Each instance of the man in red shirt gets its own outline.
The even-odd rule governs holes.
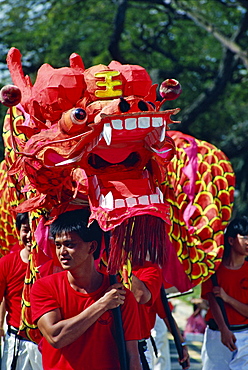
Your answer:
[[[147,345],[147,341],[150,337],[152,328],[151,325],[150,315],[149,311],[152,306],[158,297],[160,293],[160,288],[162,284],[162,275],[161,270],[158,265],[151,262],[147,260],[143,266],[135,266],[132,270],[132,284],[131,289],[138,303],[139,316],[141,329],[141,335],[142,339],[139,343],[139,349],[143,370],[147,370],[151,369],[152,356]]]
[[[224,252],[223,260],[216,272],[217,285],[212,283],[212,279],[209,279],[202,284],[202,298],[208,300],[209,304],[209,309],[206,315],[207,327],[204,334],[204,340],[202,348],[202,361],[204,370],[213,369],[219,370],[238,369],[244,369],[248,368],[248,344],[247,340],[248,336],[248,261],[246,260],[248,256],[248,219],[247,217],[233,219],[228,226],[225,233]],[[222,299],[224,310],[218,304],[215,297]]]
[[[160,291],[161,291],[163,279],[160,267],[156,264],[146,261],[143,266],[137,266],[133,268],[132,285],[131,289],[138,303],[142,339],[139,344],[140,353],[143,369],[144,370],[148,370],[153,368],[153,362],[152,355],[150,352],[149,346],[146,345],[151,335],[151,331],[155,324],[156,314],[158,314],[165,322],[169,329],[170,329],[169,323],[162,303]],[[180,362],[187,362],[187,368],[189,368],[189,359],[187,347],[183,347],[183,358]],[[175,324],[182,343],[185,342],[176,323]]]
[[[110,286],[109,277],[97,271],[93,260],[98,258],[100,245],[102,238],[102,232],[95,220],[88,228],[89,210],[83,209],[74,211],[70,211],[61,215],[52,223],[50,231],[55,241],[56,253],[64,271],[39,279],[33,286],[31,292],[31,299],[32,315],[44,337],[42,345],[43,370],[119,370],[120,366],[116,341],[118,334],[115,329],[114,325],[112,309],[121,306],[123,326],[128,359],[129,370],[141,370],[137,342],[140,337],[139,321],[136,301],[132,293],[123,287],[122,283],[117,283]]]
[[[29,224],[28,213],[19,213],[16,218],[16,226],[20,236],[21,245],[19,247],[15,247],[15,251],[5,256],[0,259],[0,302],[4,298],[7,315],[6,322],[7,320],[8,329],[5,336],[3,356],[1,366],[2,370],[16,369],[19,370],[41,370],[42,366],[41,355],[36,344],[20,337],[17,334],[21,319],[21,302],[25,276],[31,248],[31,232]],[[1,330],[1,334],[3,335],[5,331]]]
[[[171,329],[170,322],[167,317],[164,306],[162,301],[161,294],[160,294],[153,305],[150,310],[150,314],[151,326],[153,328],[155,324],[156,319],[156,315],[157,316],[164,321],[164,323],[171,333]],[[188,369],[190,366],[190,362],[188,350],[187,346],[175,319],[172,316],[172,318],[174,322],[175,328],[178,334],[178,336],[181,342],[183,347],[182,346],[183,357],[182,359],[178,358],[178,360],[180,364],[184,363],[184,369]],[[154,370],[156,367],[160,368],[160,364],[154,364]],[[170,308],[171,309],[172,309],[172,305],[168,301]],[[164,282],[163,286],[170,285],[168,284]],[[168,366],[170,369],[170,362]],[[165,367],[162,369],[166,370]],[[160,361],[163,362],[163,360]]]

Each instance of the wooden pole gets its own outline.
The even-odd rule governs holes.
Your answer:
[[[121,368],[121,370],[127,370],[130,368],[129,367],[127,363],[127,358],[126,345],[125,341],[123,328],[122,323],[121,311],[120,306],[113,309],[112,310],[114,318],[115,325],[116,331],[117,336],[116,336],[120,362]],[[117,283],[116,275],[109,275],[111,285]]]
[[[184,356],[183,355],[183,346],[181,345],[181,341],[176,327],[174,319],[171,312],[166,294],[163,284],[160,291],[161,295],[161,298],[170,327],[171,331],[171,333],[173,336],[178,354],[179,355],[179,359],[182,360]],[[182,367],[184,370],[187,366],[187,362],[185,361],[179,365],[183,366]]]

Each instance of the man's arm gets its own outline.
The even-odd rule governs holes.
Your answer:
[[[213,292],[216,297],[218,297],[222,298],[223,301],[231,306],[238,312],[242,315],[246,317],[248,317],[248,305],[239,301],[232,297],[227,294],[224,290],[224,289],[219,286],[215,286],[214,288],[213,286]]]
[[[126,345],[128,360],[128,365],[129,370],[142,370],[142,366],[141,366],[139,353],[138,349],[138,345],[137,341],[126,341]]]
[[[5,304],[5,300],[4,297],[0,305],[0,337],[4,337],[5,335],[4,327],[6,312]]]
[[[149,290],[146,286],[145,283],[138,278],[134,275],[132,275],[132,283],[131,290],[135,297],[136,301],[140,304],[146,304],[150,300],[152,296],[150,291]]]
[[[145,304],[149,305],[154,303],[160,292],[160,288],[162,284],[162,273],[160,268],[155,264],[144,265],[144,266],[137,269],[134,268],[132,276],[132,283],[131,290],[135,297],[136,301],[140,304]]]
[[[183,363],[186,362],[186,366],[185,369],[188,369],[190,366],[190,360],[188,351],[188,347],[185,345],[183,345],[183,357],[180,361],[179,359],[179,363]],[[186,342],[185,341],[177,324],[177,323],[174,318],[173,318],[176,330],[178,334],[179,338],[181,342],[182,343]],[[169,331],[171,332],[171,329],[168,318],[166,317],[163,319]]]
[[[233,351],[237,349],[236,344],[235,346],[236,339],[235,335],[229,330],[226,324],[224,319],[220,308],[217,302],[213,293],[209,292],[208,294],[207,292],[206,299],[208,300],[211,312],[215,321],[216,322],[221,333],[221,340],[224,345],[228,347],[230,351]]]
[[[104,296],[80,313],[72,318],[66,319],[62,319],[61,313],[58,308],[50,311],[46,313],[39,318],[37,323],[39,328],[43,335],[53,347],[58,349],[70,344],[80,337],[92,324],[94,324],[101,315],[108,310],[115,308],[124,303],[126,293],[122,284],[118,283],[113,285],[105,292]]]

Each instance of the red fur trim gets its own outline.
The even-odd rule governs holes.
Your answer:
[[[141,215],[125,220],[121,225],[116,227],[113,231],[110,240],[110,251],[108,265],[108,269],[111,274],[115,274],[123,264],[125,264],[126,260],[130,257],[133,265],[143,265],[146,259],[148,259],[152,262],[163,266],[166,260],[166,231],[165,222],[161,219],[157,217],[149,215]]]

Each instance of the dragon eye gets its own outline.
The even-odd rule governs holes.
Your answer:
[[[72,110],[70,115],[71,117],[72,122],[76,124],[80,124],[84,123],[87,117],[87,114],[85,110],[81,108],[77,108],[73,110]]]
[[[86,129],[88,117],[86,110],[82,109],[84,108],[74,108],[65,112],[59,121],[59,126],[61,130],[62,131],[68,134],[77,134],[81,132]]]
[[[148,111],[149,109],[147,104],[143,101],[139,101],[138,106],[138,108],[142,111]]]
[[[128,112],[130,108],[130,104],[123,98],[120,98],[119,108],[122,113]]]

